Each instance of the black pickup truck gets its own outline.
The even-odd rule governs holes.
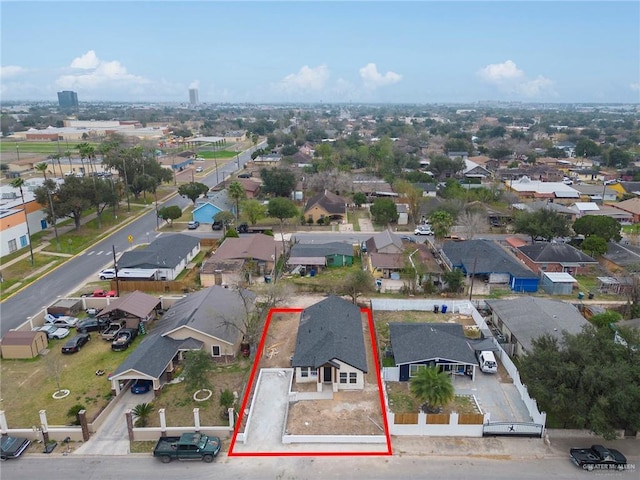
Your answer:
[[[206,435],[198,432],[191,433],[185,433],[180,436],[173,436],[161,437],[158,441],[153,452],[153,456],[159,458],[164,463],[169,463],[172,459],[185,460],[202,460],[208,463],[212,462],[221,450],[221,438]]]
[[[570,454],[572,462],[587,471],[598,470],[625,470],[627,463],[627,459],[622,453],[614,449],[607,448],[601,445],[593,445],[589,448],[570,448]]]

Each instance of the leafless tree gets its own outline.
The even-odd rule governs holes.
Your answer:
[[[458,216],[458,223],[463,226],[464,238],[469,240],[473,239],[475,235],[486,229],[486,217],[483,213],[476,211],[469,211],[465,210]]]
[[[345,192],[350,192],[352,185],[352,179],[350,174],[334,169],[331,170],[323,171],[310,175],[306,182],[309,189],[315,192],[321,192],[326,189],[333,193],[338,192],[342,194]]]

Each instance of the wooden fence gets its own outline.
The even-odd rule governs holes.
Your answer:
[[[395,416],[395,424],[413,425],[418,423],[418,413],[396,413]]]
[[[160,281],[128,280],[126,281],[120,281],[120,294],[131,292],[138,290],[144,292],[164,293],[177,292],[187,293],[191,290],[189,285],[180,281]],[[116,280],[111,280],[111,289],[116,291]]]
[[[459,414],[458,420],[458,424],[472,425],[475,424],[484,424],[484,414]]]
[[[450,415],[448,414],[427,414],[426,417],[426,424],[441,425],[448,425],[450,422]]]

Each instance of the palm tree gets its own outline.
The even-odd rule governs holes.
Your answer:
[[[137,405],[132,409],[132,413],[136,418],[136,423],[135,421],[137,427],[146,427],[150,414],[154,411],[154,406],[150,403],[142,403]]]
[[[235,217],[237,222],[239,216],[239,207],[240,201],[246,197],[245,191],[241,184],[237,181],[231,183],[228,188],[228,193],[229,197],[235,201]]]
[[[47,178],[46,174],[48,167],[48,163],[44,162],[41,162],[34,165],[34,169],[39,172],[43,174],[44,179],[46,182]]]
[[[73,171],[72,162],[72,156],[71,158],[72,153],[71,150],[66,150],[64,154],[64,156],[68,158],[70,168],[69,173],[71,175]]]
[[[29,223],[24,199],[23,187],[25,182],[24,183],[24,179],[18,177],[10,182],[11,186],[19,189],[22,201],[22,204],[25,216],[25,221],[27,229],[28,239],[28,243],[30,251],[31,265],[34,266],[34,258],[31,240]]]
[[[418,370],[417,374],[410,379],[410,390],[419,400],[425,404],[422,408],[425,411],[438,411],[439,407],[447,404],[454,398],[454,388],[450,377],[447,373],[440,371],[439,367],[426,367]]]

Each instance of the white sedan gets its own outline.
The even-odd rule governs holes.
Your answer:
[[[36,329],[36,330],[46,332],[48,339],[60,339],[64,338],[69,335],[69,329],[56,326],[51,324],[48,324]]]
[[[74,317],[66,316],[54,317],[53,315],[47,314],[45,317],[45,324],[49,325],[53,325],[58,327],[69,328],[74,328],[78,322],[78,318]]]

